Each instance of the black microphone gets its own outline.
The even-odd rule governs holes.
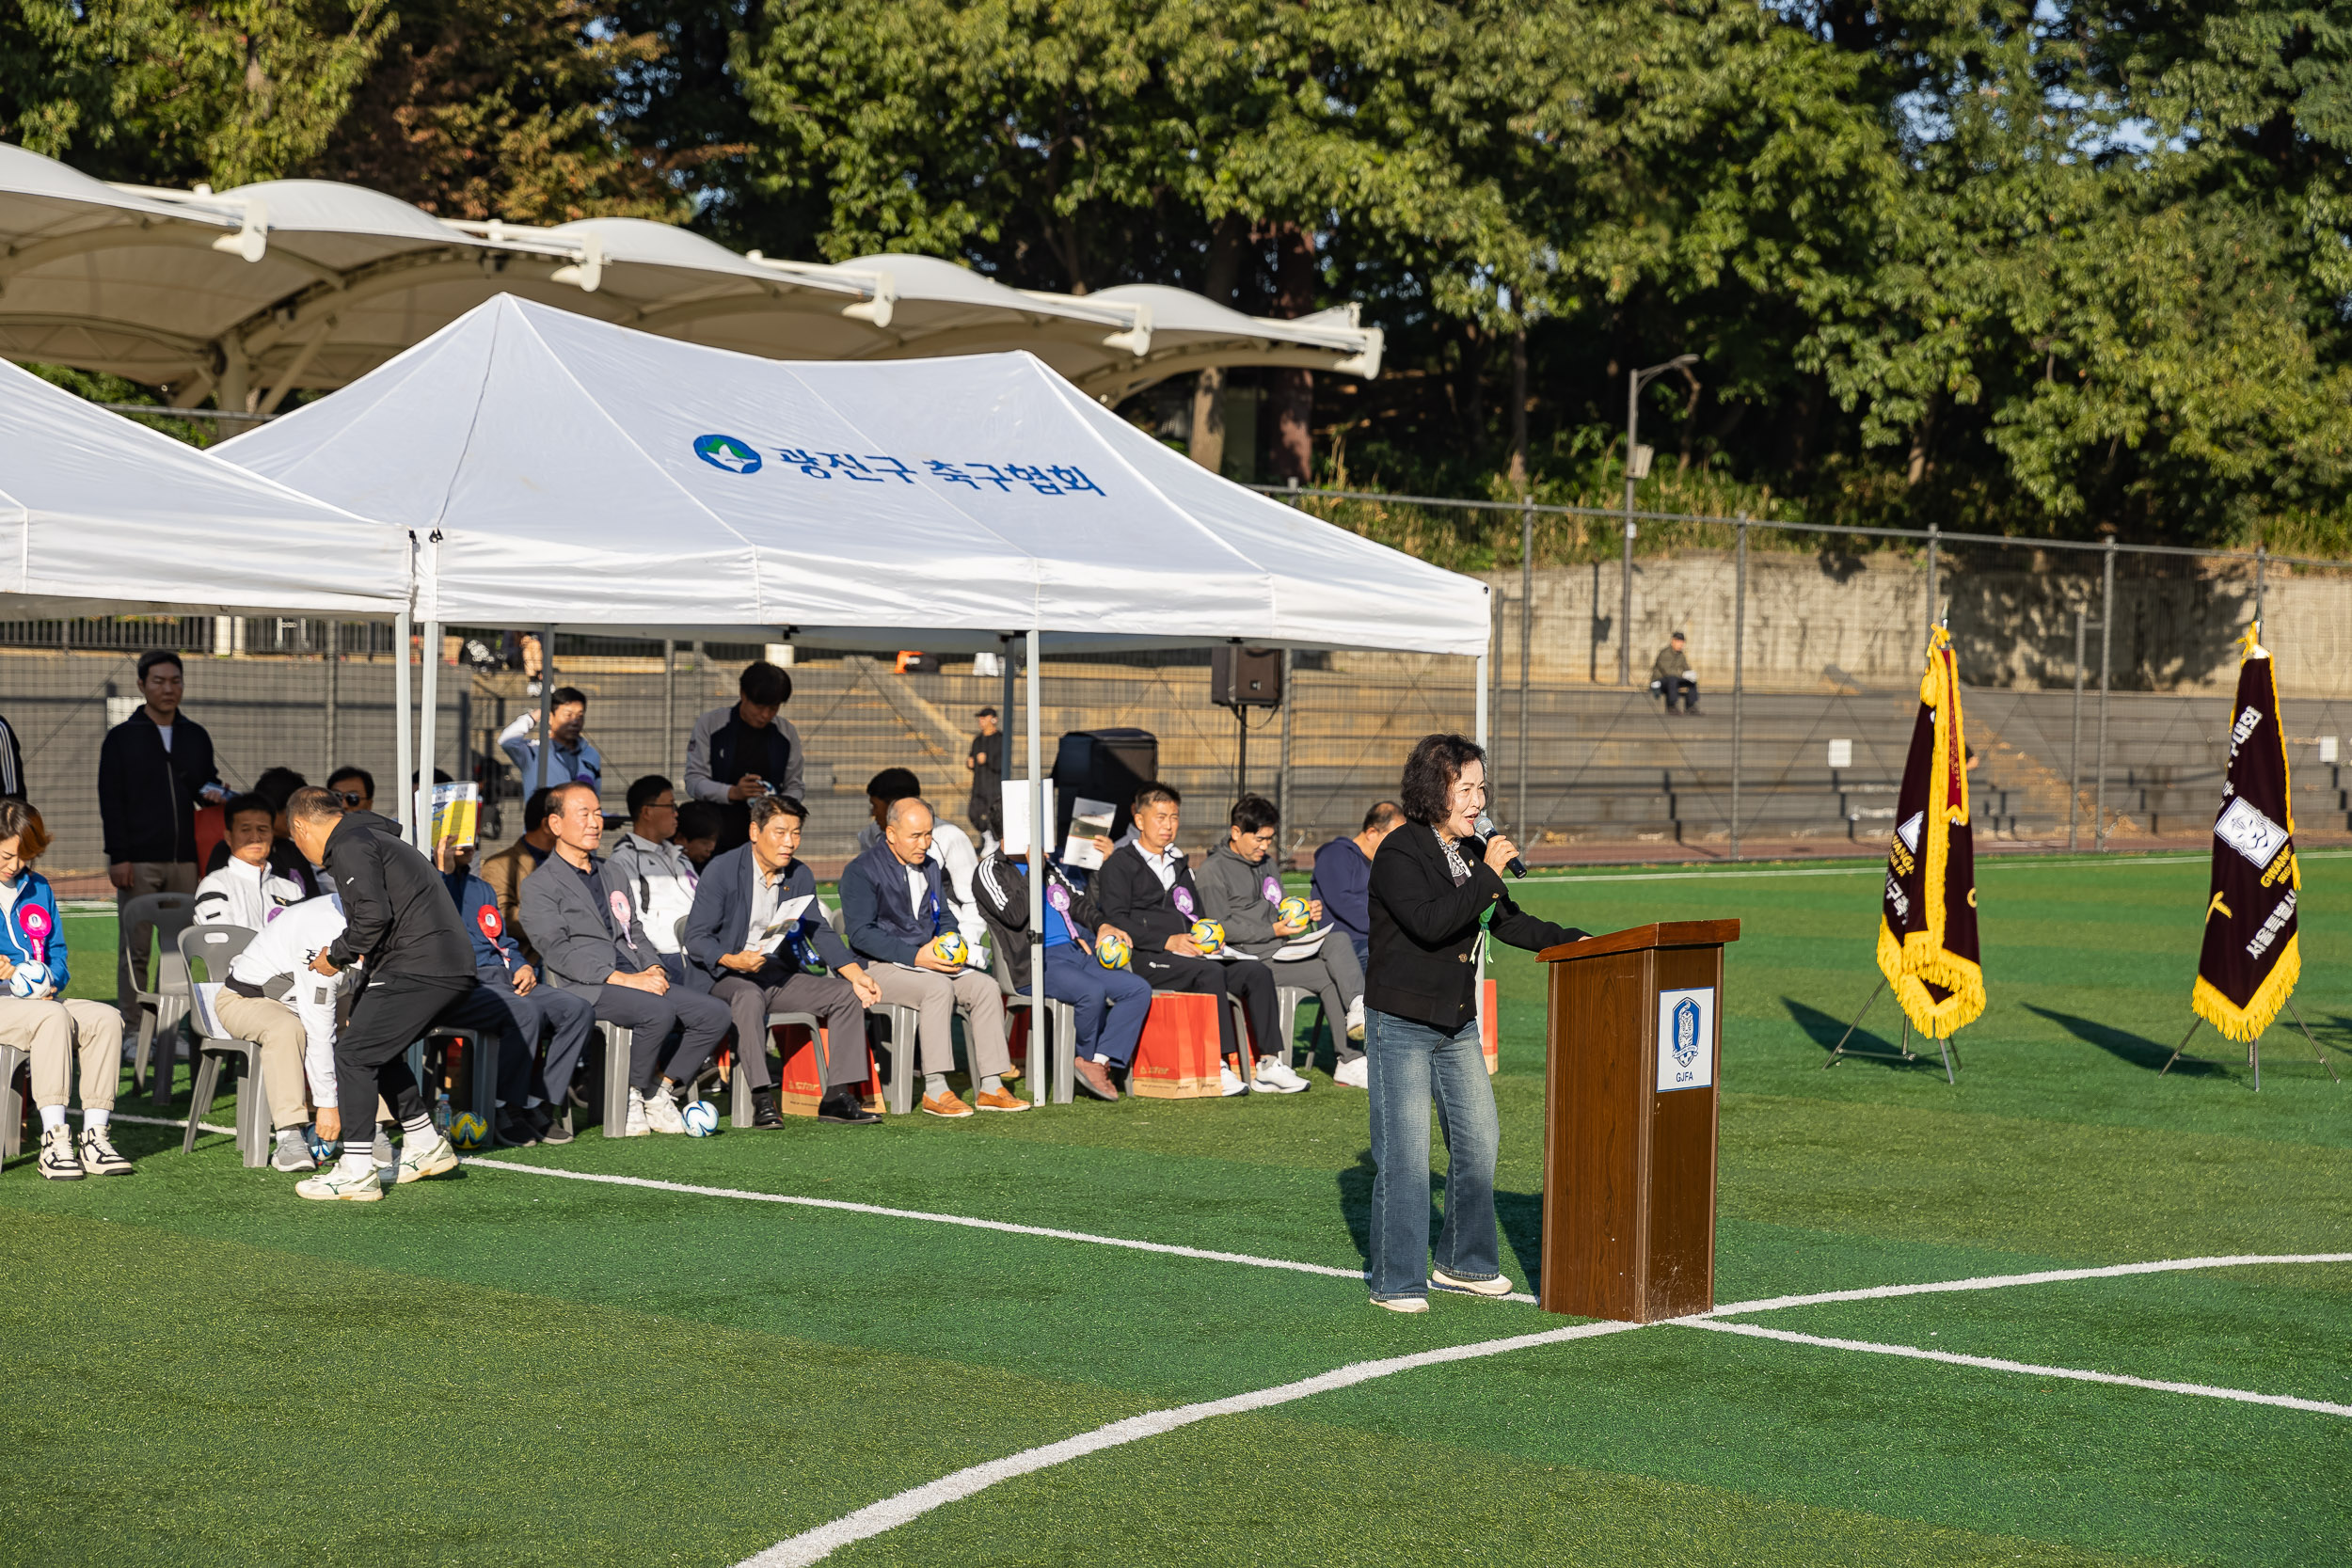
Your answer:
[[[1492,838],[1499,831],[1490,815],[1482,810],[1476,820],[1475,831],[1483,838]],[[1523,879],[1527,873],[1527,867],[1522,858],[1515,854],[1506,863],[1506,868],[1515,879]]]

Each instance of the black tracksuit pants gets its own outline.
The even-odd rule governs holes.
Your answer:
[[[498,998],[485,990],[473,976],[434,977],[389,975],[365,986],[335,1044],[335,1065],[338,1101],[347,1117],[365,1119],[380,1093],[399,1121],[407,1122],[427,1112],[419,1085],[405,1058],[408,1047],[436,1026],[469,1028],[495,1044],[502,1066],[530,1050],[515,1020]],[[360,1136],[357,1119],[346,1128],[346,1138]]]
[[[1131,968],[1156,990],[1208,993],[1240,998],[1259,1053],[1280,1054],[1278,1034],[1276,983],[1269,967],[1248,957],[1229,960],[1193,958],[1166,951],[1137,951],[1131,958]],[[1249,1055],[1236,1038],[1232,1007],[1220,1002],[1217,1011],[1222,1056]]]

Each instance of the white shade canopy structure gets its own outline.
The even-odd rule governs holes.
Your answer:
[[[1000,633],[1032,630],[1062,648],[1216,643],[1483,654],[1488,635],[1487,589],[1223,481],[1125,421],[1025,352],[876,364],[790,364],[660,339],[501,295],[341,392],[214,449],[224,458],[422,540],[416,614],[426,622],[593,628],[757,627],[812,646],[993,649]]]
[[[405,608],[409,591],[410,538],[405,531],[360,519],[110,413],[11,365],[0,364],[0,614],[29,617],[90,614],[93,600],[105,602],[105,611],[218,610],[392,615]]]
[[[501,292],[658,335],[784,359],[900,359],[1028,349],[1089,394],[1114,400],[1168,376],[1216,365],[1293,366],[1372,377],[1380,368],[1381,331],[1358,325],[1351,307],[1293,321],[1253,318],[1180,290],[1150,286],[1076,296],[1012,290],[952,262],[909,255],[870,256],[834,266],[739,254],[689,230],[637,219],[591,219],[552,228],[443,220],[392,197],[357,186],[316,181],[269,181],[217,193],[111,186],[22,148],[0,145],[0,357],[63,363],[171,388],[175,404],[272,412],[291,390],[345,386]]]

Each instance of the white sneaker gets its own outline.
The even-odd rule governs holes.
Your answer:
[[[372,1164],[362,1170],[354,1169],[339,1159],[334,1164],[296,1184],[296,1194],[306,1199],[370,1202],[381,1200],[383,1188],[377,1169]]]
[[[73,1132],[70,1126],[62,1124],[43,1130],[38,1167],[42,1178],[58,1180],[80,1180],[86,1173],[77,1150]]]
[[[1266,1056],[1258,1059],[1254,1092],[1290,1094],[1305,1091],[1310,1086],[1308,1081],[1299,1075],[1278,1057]]]
[[[1345,1030],[1348,1039],[1359,1042],[1365,1038],[1364,1002],[1360,995],[1349,1005],[1345,1020]]]
[[[1411,1297],[1387,1298],[1372,1297],[1371,1302],[1373,1306],[1402,1314],[1417,1314],[1425,1313],[1430,1309],[1425,1297]]]
[[[1249,1085],[1235,1074],[1231,1068],[1220,1066],[1220,1096],[1229,1098],[1246,1095],[1249,1092]]]
[[[651,1132],[683,1135],[687,1132],[681,1110],[671,1090],[665,1086],[658,1086],[642,1098],[644,1122]]]
[[[395,1184],[405,1184],[455,1171],[461,1165],[457,1153],[445,1135],[436,1134],[425,1146],[411,1152],[409,1146],[423,1141],[413,1137],[404,1140],[401,1156],[396,1170]]]
[[[1368,1057],[1359,1056],[1348,1061],[1338,1064],[1331,1073],[1332,1082],[1338,1085],[1361,1089],[1368,1087]]]
[[[1455,1276],[1432,1267],[1428,1280],[1434,1288],[1485,1296],[1497,1297],[1511,1294],[1512,1286],[1508,1278],[1499,1275],[1486,1279],[1474,1279]]]
[[[279,1131],[276,1133],[271,1162],[272,1168],[282,1173],[310,1172],[316,1169],[318,1164],[300,1127]]]
[[[646,1106],[641,1090],[631,1087],[628,1092],[628,1100],[624,1130],[622,1135],[626,1137],[649,1136],[651,1132]]]
[[[135,1168],[130,1161],[120,1154],[110,1142],[105,1127],[85,1127],[79,1141],[79,1156],[86,1175],[95,1177],[131,1174]]]

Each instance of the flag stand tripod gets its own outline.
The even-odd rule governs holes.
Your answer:
[[[2312,1047],[2315,1055],[2333,1082],[2341,1084],[2342,1080],[2290,999],[2284,1005],[2296,1026]],[[2189,1029],[2159,1073],[2161,1078],[2182,1058],[2189,1042],[2205,1020],[2200,1017],[2193,1019]],[[2248,1060],[2252,1073],[2254,1092],[2260,1092],[2259,1036],[2248,1041]]]
[[[1899,1054],[1878,1052],[1846,1050],[1847,1042],[1874,1005],[1879,995],[1886,990],[1887,982],[1883,977],[1823,1065],[1825,1070],[1842,1059],[1873,1059],[1915,1064],[1925,1059],[1909,1049],[1909,1020],[1907,1014],[1903,1017]],[[1948,1084],[1956,1084],[1948,1037],[1937,1041]]]

